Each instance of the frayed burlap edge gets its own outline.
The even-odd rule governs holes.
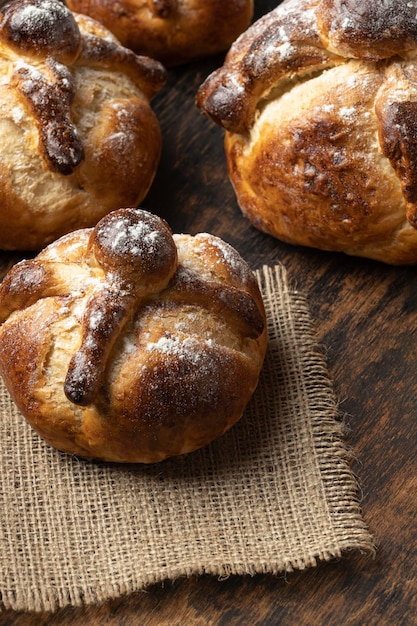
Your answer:
[[[308,407],[304,422],[314,442],[314,458],[307,461],[317,469],[320,480],[315,480],[313,500],[320,500],[319,515],[323,518],[317,521],[313,510],[300,510],[300,525],[310,523],[309,517],[323,529],[323,536],[314,528],[310,534],[314,539],[310,545],[309,531],[300,534],[300,543],[291,554],[275,553],[270,548],[262,553],[249,545],[252,531],[255,545],[259,538],[257,528],[244,528],[241,535],[235,534],[239,558],[229,558],[227,553],[212,554],[205,563],[198,551],[188,563],[154,564],[146,571],[128,571],[129,566],[135,569],[135,564],[126,558],[126,570],[122,576],[104,575],[99,584],[88,584],[86,580],[76,583],[81,572],[75,567],[71,586],[64,581],[61,586],[53,585],[35,586],[29,581],[20,580],[14,588],[0,580],[1,599],[4,607],[17,610],[50,611],[69,605],[77,606],[102,602],[134,592],[165,580],[207,574],[222,578],[232,575],[278,574],[314,566],[319,562],[341,557],[345,551],[358,551],[371,555],[374,551],[372,538],[363,520],[358,497],[358,485],[349,465],[351,460],[343,441],[344,434],[323,352],[318,345],[306,298],[302,294],[289,290],[284,267],[278,266],[272,268],[265,266],[255,273],[265,300],[269,328],[270,344],[263,378],[247,410],[256,419],[261,397],[271,393],[268,383],[269,375],[273,380],[276,361],[285,357],[285,350],[291,351],[291,359],[302,372],[297,388],[288,399],[290,405]],[[223,461],[219,462],[230,444],[239,445],[239,424],[230,436],[226,435],[207,449],[180,461],[188,479],[191,474],[194,487],[200,479],[215,484],[217,471],[220,480],[229,473]],[[106,466],[101,470],[92,470],[91,485],[99,490],[101,481],[112,480],[113,472],[123,486],[123,470]],[[158,476],[158,471],[154,466],[138,472],[140,479],[152,481]],[[27,437],[35,448],[33,455],[37,454],[36,446],[44,446],[29,429]],[[239,499],[231,503],[237,508],[230,514],[235,516],[239,527]],[[82,466],[81,479],[90,480],[88,465]],[[62,461],[63,473],[71,472],[71,465]],[[299,530],[296,523],[289,531],[297,538]],[[45,446],[45,454],[50,455],[62,457]],[[103,537],[108,543],[117,542],[117,537]],[[310,472],[300,467],[301,479]],[[175,547],[176,539],[174,535],[167,540]],[[230,541],[226,535],[222,548]],[[170,474],[169,461],[164,470]],[[248,503],[251,492],[253,485],[248,488]],[[251,523],[256,525],[256,511]],[[9,411],[15,411],[10,400]],[[213,489],[208,494],[217,495],[217,491]],[[155,535],[155,545],[160,540]]]
[[[359,496],[361,492],[359,482],[350,468],[353,459],[353,451],[348,451],[344,441],[345,429],[337,404],[327,366],[324,350],[319,343],[306,296],[299,292],[289,289],[285,268],[280,265],[272,268],[266,266],[255,272],[262,294],[274,293],[280,285],[286,302],[285,309],[293,313],[292,321],[294,336],[298,338],[293,344],[298,347],[300,363],[304,373],[303,382],[304,386],[303,391],[308,399],[310,410],[310,424],[315,446],[316,461],[319,467],[322,481],[323,499],[327,506],[334,532],[336,549],[329,550],[324,544],[317,556],[285,563],[285,572],[317,565],[318,560],[328,561],[342,556],[344,551],[359,550],[365,554],[374,556],[376,549],[368,528],[363,519]],[[277,318],[273,311],[274,301],[266,307],[272,306],[272,310],[267,310],[270,335],[277,331],[274,326]],[[280,570],[275,569],[273,573],[277,574]]]

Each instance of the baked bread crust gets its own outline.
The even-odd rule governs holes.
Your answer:
[[[67,4],[72,10],[89,15],[98,20],[111,30],[122,43],[136,52],[158,59],[167,67],[181,64],[221,52],[229,48],[231,44],[249,25],[253,16],[253,0],[177,0],[121,0],[116,3],[109,0],[67,0]]]
[[[21,262],[11,269],[0,286],[0,371],[14,401],[33,428],[51,445],[63,452],[107,461],[151,463],[200,448],[219,436],[239,419],[257,384],[266,350],[266,321],[262,299],[253,274],[235,250],[223,241],[209,234],[173,235],[164,220],[139,209],[120,209],[104,217],[95,228],[77,230],[64,236],[43,250],[35,259]]]
[[[256,227],[286,242],[368,257],[392,264],[416,264],[417,258],[417,1],[392,0],[389,4],[363,0],[286,0],[245,32],[231,48],[222,67],[211,75],[200,88],[196,102],[204,113],[227,130],[225,144],[229,173],[241,209]]]
[[[166,71],[158,61],[138,56],[121,46],[109,31],[89,17],[73,14],[58,0],[17,0],[6,5],[0,14],[0,170],[0,248],[37,250],[63,234],[75,229],[94,225],[105,214],[120,207],[137,205],[145,196],[152,182],[159,162],[161,147],[160,126],[148,102],[165,83]]]

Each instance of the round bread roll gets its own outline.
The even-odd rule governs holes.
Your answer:
[[[158,59],[168,67],[177,65],[221,52],[229,48],[231,44],[249,25],[253,16],[253,0],[121,0],[114,2],[107,0],[67,0],[67,5],[73,10],[90,16],[98,20],[111,30],[122,43],[136,52]]]
[[[0,16],[0,249],[38,250],[58,237],[75,229],[93,226],[107,213],[122,206],[136,206],[145,196],[153,180],[159,161],[161,149],[161,134],[159,124],[149,102],[166,81],[166,71],[159,62],[135,54],[121,46],[109,31],[89,17],[73,14],[58,0],[16,0],[4,6]]]
[[[256,227],[286,242],[367,257],[391,264],[416,264],[417,257],[417,2],[397,0],[380,3],[370,0],[286,0],[245,32],[232,47],[222,67],[208,77],[199,90],[197,101],[203,112],[226,129],[225,147],[229,174],[241,209]]]
[[[173,235],[164,221],[146,211],[126,208],[115,211],[105,217],[93,228],[74,231],[46,247],[35,259],[20,262],[11,269],[0,286],[0,372],[16,404],[29,423],[49,444],[62,451],[84,457],[119,462],[150,463],[198,449],[221,435],[240,418],[257,384],[267,345],[265,313],[260,292],[252,272],[236,251],[220,239],[208,234]]]

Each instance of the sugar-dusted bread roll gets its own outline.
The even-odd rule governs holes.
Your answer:
[[[209,234],[173,235],[163,220],[142,210],[120,209],[103,218],[95,228],[74,231],[46,247],[35,259],[21,262],[10,270],[0,287],[0,372],[15,402],[32,427],[51,445],[68,453],[108,461],[149,463],[190,452],[207,444],[229,429],[241,416],[257,384],[266,349],[266,323],[262,299],[252,272],[236,251],[223,241]]]
[[[91,18],[73,14],[58,0],[16,0],[3,6],[0,16],[0,249],[37,250],[63,234],[75,229],[92,226],[107,213],[122,206],[135,206],[143,199],[153,180],[160,157],[161,143],[160,127],[148,101],[165,83],[166,71],[159,62],[135,54],[121,46],[109,31]]]
[[[243,213],[260,229],[286,242],[368,257],[392,264],[416,264],[417,257],[417,2],[398,0],[377,3],[373,0],[286,0],[245,32],[232,47],[223,66],[211,75],[200,88],[196,102],[206,114],[226,129],[225,146],[230,177]]]
[[[111,30],[122,43],[139,54],[144,54],[160,60],[167,66],[174,66],[221,52],[229,48],[231,44],[250,24],[253,14],[253,0],[121,0],[114,2],[107,0],[67,0],[67,5],[73,10],[90,16],[98,20]]]

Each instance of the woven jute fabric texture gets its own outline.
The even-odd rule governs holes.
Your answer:
[[[51,450],[28,426],[12,402],[2,382],[0,390],[0,590],[3,609],[51,611],[64,606],[97,603],[139,590],[159,581],[209,573],[218,576],[264,573],[277,574],[316,565],[318,561],[339,557],[347,550],[373,551],[372,538],[361,515],[356,481],[351,471],[336,402],[323,353],[319,348],[306,297],[289,289],[285,269],[264,267],[256,273],[264,298],[268,319],[269,347],[259,385],[242,419],[226,434],[206,448],[183,457],[148,466],[92,463]]]

